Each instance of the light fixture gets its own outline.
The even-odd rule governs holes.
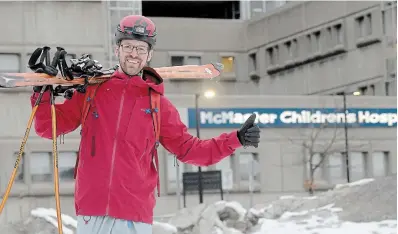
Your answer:
[[[209,99],[214,97],[215,96],[215,92],[212,90],[208,90],[204,92],[204,96]]]

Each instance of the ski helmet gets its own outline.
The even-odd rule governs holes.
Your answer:
[[[130,39],[143,41],[148,43],[151,49],[156,43],[156,37],[157,33],[156,31],[156,27],[153,21],[146,17],[139,15],[130,15],[123,18],[118,25],[115,35],[116,44],[118,44],[124,39]]]

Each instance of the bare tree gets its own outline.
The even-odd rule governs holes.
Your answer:
[[[309,177],[306,184],[308,188],[309,193],[312,195],[314,191],[314,187],[315,173],[318,169],[323,167],[329,156],[334,154],[343,150],[342,145],[338,143],[338,139],[341,133],[340,129],[336,125],[330,126],[332,124],[324,123],[317,127],[311,127],[311,129],[304,140],[303,139],[301,143],[304,152],[303,157],[303,165],[308,166]],[[322,140],[322,134],[326,133],[327,130],[329,132],[328,139]]]
[[[333,121],[327,122],[326,122],[315,125],[316,124],[311,124],[307,127],[298,129],[299,136],[286,138],[293,144],[302,146],[303,153],[302,157],[297,162],[293,162],[293,165],[304,165],[306,168],[307,180],[305,181],[305,185],[310,195],[313,195],[315,186],[314,182],[316,178],[315,174],[318,170],[322,169],[330,156],[344,153],[346,150],[344,142],[344,121]],[[351,150],[359,149],[367,144],[357,144],[351,143],[350,145]],[[336,109],[337,113],[330,113],[332,114],[336,114],[336,119],[342,119],[344,115],[340,109]],[[352,136],[349,140],[353,140]],[[334,122],[336,123],[329,123]]]

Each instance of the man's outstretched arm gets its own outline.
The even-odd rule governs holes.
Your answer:
[[[65,102],[61,104],[55,104],[56,115],[57,129],[57,136],[62,134],[66,134],[73,131],[80,125],[81,113],[82,106],[84,99],[84,95],[75,91],[71,100],[65,100]],[[43,96],[36,113],[34,125],[37,135],[44,138],[51,139],[52,137],[52,120],[51,115],[50,92],[46,91]],[[40,94],[34,91],[30,99],[32,108]]]
[[[182,162],[198,166],[208,166],[217,163],[226,157],[231,155],[235,150],[243,145],[257,147],[259,142],[260,132],[259,127],[253,124],[255,117],[248,120],[239,131],[235,130],[228,133],[224,133],[214,138],[202,140],[193,136],[189,133],[187,128],[180,118],[178,111],[168,99],[164,98],[161,104],[161,118],[160,141],[163,146],[170,152],[176,155],[177,158]]]

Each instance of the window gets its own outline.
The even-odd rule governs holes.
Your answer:
[[[349,157],[350,163],[350,171],[349,169],[350,177],[350,182],[351,182],[363,179],[366,177],[366,173],[365,169],[366,167],[367,153],[363,152],[350,152],[350,159]]]
[[[257,154],[253,153],[242,152],[239,156],[238,161],[240,175],[239,176],[241,181],[249,181],[251,175],[252,176],[253,176],[254,181],[259,181],[260,179],[259,163],[259,159]]]
[[[0,54],[0,72],[3,73],[16,73],[20,72],[20,58],[19,54]]]
[[[367,14],[365,18],[366,22],[365,21],[366,25],[365,23],[366,27],[366,35],[371,35],[372,33],[372,19],[371,14]]]
[[[389,82],[385,82],[385,95],[388,96],[390,95],[390,83]]]
[[[250,54],[249,55],[249,72],[255,71],[257,70],[257,66],[256,53],[252,53]]]
[[[357,33],[358,37],[364,37],[372,34],[372,21],[371,14],[369,14],[362,16],[358,17],[355,19],[357,24]]]
[[[387,58],[386,61],[386,67],[387,73],[388,75],[387,80],[392,79],[394,79],[396,77],[397,67],[397,57],[393,58]]]
[[[362,17],[359,17],[356,19],[358,32],[359,35],[357,36],[361,37],[365,36],[365,29],[364,20],[364,16],[360,16]]]
[[[311,54],[313,52],[313,48],[311,35],[308,35],[306,36],[307,40],[307,50],[308,54]]]
[[[30,170],[32,182],[47,182],[52,181],[52,162],[51,158],[52,154],[47,152],[38,152],[34,153],[31,153],[30,158],[31,156]]]
[[[288,59],[291,59],[292,57],[292,53],[291,42],[289,41],[287,42],[283,44],[285,44],[286,52]]]
[[[171,59],[171,65],[174,66],[180,66],[184,65],[184,57],[182,56],[172,56]]]
[[[336,40],[335,43],[338,44],[343,44],[344,41],[343,36],[342,28],[342,24],[338,24],[333,27],[333,28]]]
[[[199,56],[188,56],[187,59],[186,65],[201,65],[201,57]]]
[[[313,155],[312,162],[310,162],[310,155],[308,155],[307,163],[308,173],[309,177],[307,178],[310,179],[311,171],[311,164],[309,163],[312,163],[312,168],[315,168],[321,161],[321,155],[318,153]],[[320,165],[315,171],[314,176],[314,180],[323,178],[323,175],[324,173],[322,165]]]
[[[224,71],[226,73],[231,73],[235,72],[235,58],[232,56],[223,56],[221,59],[221,63],[223,64],[224,68],[223,72]]]
[[[216,164],[215,165],[216,169],[219,170],[230,170],[232,169],[231,160],[233,158],[229,157],[227,157],[225,158]]]
[[[383,34],[390,36],[396,39],[397,31],[397,24],[396,26],[397,20],[397,2],[395,1],[388,1],[390,2],[385,2],[384,6],[384,10],[382,12],[382,20],[383,30]]]
[[[332,33],[332,29],[333,28],[329,27],[325,30],[327,30],[327,46],[329,47],[333,47],[335,45],[334,40],[333,31]]]
[[[19,182],[23,183],[24,181],[24,165],[25,153],[23,153],[20,161],[18,167],[17,174],[16,172],[15,182],[16,182],[20,183]],[[16,160],[18,156],[19,152],[15,152],[14,155],[13,161],[14,160]]]
[[[374,97],[375,93],[375,84],[374,86],[373,84],[369,86],[370,91],[370,95],[373,95]]]
[[[361,86],[363,87],[359,87],[358,90],[360,91],[361,95],[366,95],[368,90],[368,87],[366,86]]]
[[[296,39],[293,39],[292,48],[292,54],[293,58],[298,58],[299,54],[299,45]]]
[[[387,176],[389,173],[389,167],[388,169],[389,161],[389,152],[373,152],[372,155],[372,169],[373,177]]]
[[[234,174],[231,163],[232,157],[226,157],[216,164],[215,165],[216,170],[221,170],[221,171],[223,178],[223,188],[225,189],[228,184],[229,186],[232,185],[228,183],[231,181],[227,181],[227,179],[232,178],[232,184],[234,184],[233,175]]]
[[[53,181],[53,154],[49,152],[36,152],[31,154],[32,159],[30,165],[30,170],[32,182],[48,182]],[[77,155],[77,152],[58,152],[58,173],[60,181],[71,181],[73,180],[75,164]]]
[[[337,184],[343,182],[344,182],[344,174],[345,165],[343,159],[343,155],[339,153],[334,153],[336,154],[329,155],[327,169],[329,173],[328,172],[329,182],[332,184]]]
[[[268,57],[269,65],[274,65],[275,63],[275,59],[274,50],[273,48],[269,48],[268,47],[267,52]]]
[[[321,48],[321,33],[322,32],[318,31],[314,33],[315,41],[316,42],[315,45],[316,46],[315,49],[316,52],[320,52]]]
[[[192,65],[201,65],[201,57],[199,56],[171,56],[171,65],[174,66]]]
[[[134,1],[110,1],[110,5],[113,7],[123,7],[127,8],[129,7],[133,7],[133,5]]]
[[[286,4],[286,1],[282,1],[278,0],[279,1],[265,1],[266,6],[265,8],[267,12],[271,11],[277,8],[282,6],[282,5]]]
[[[77,152],[59,152],[58,155],[58,159],[59,177],[60,181],[72,181],[74,176],[74,170],[77,156]]]
[[[242,7],[240,1],[131,1],[134,2],[139,2],[142,7],[142,15],[150,17],[171,17],[176,18],[180,17],[187,18],[232,19],[240,19],[240,14]]]
[[[177,177],[177,172],[179,176],[179,181],[180,191],[182,191],[183,185],[182,186],[182,181],[184,169],[184,164],[181,164],[183,163],[175,161],[177,160],[174,155],[168,152],[167,152],[166,156],[167,164],[167,177],[168,183],[167,188],[168,186],[168,192],[176,192],[177,190],[177,183],[176,185]]]

